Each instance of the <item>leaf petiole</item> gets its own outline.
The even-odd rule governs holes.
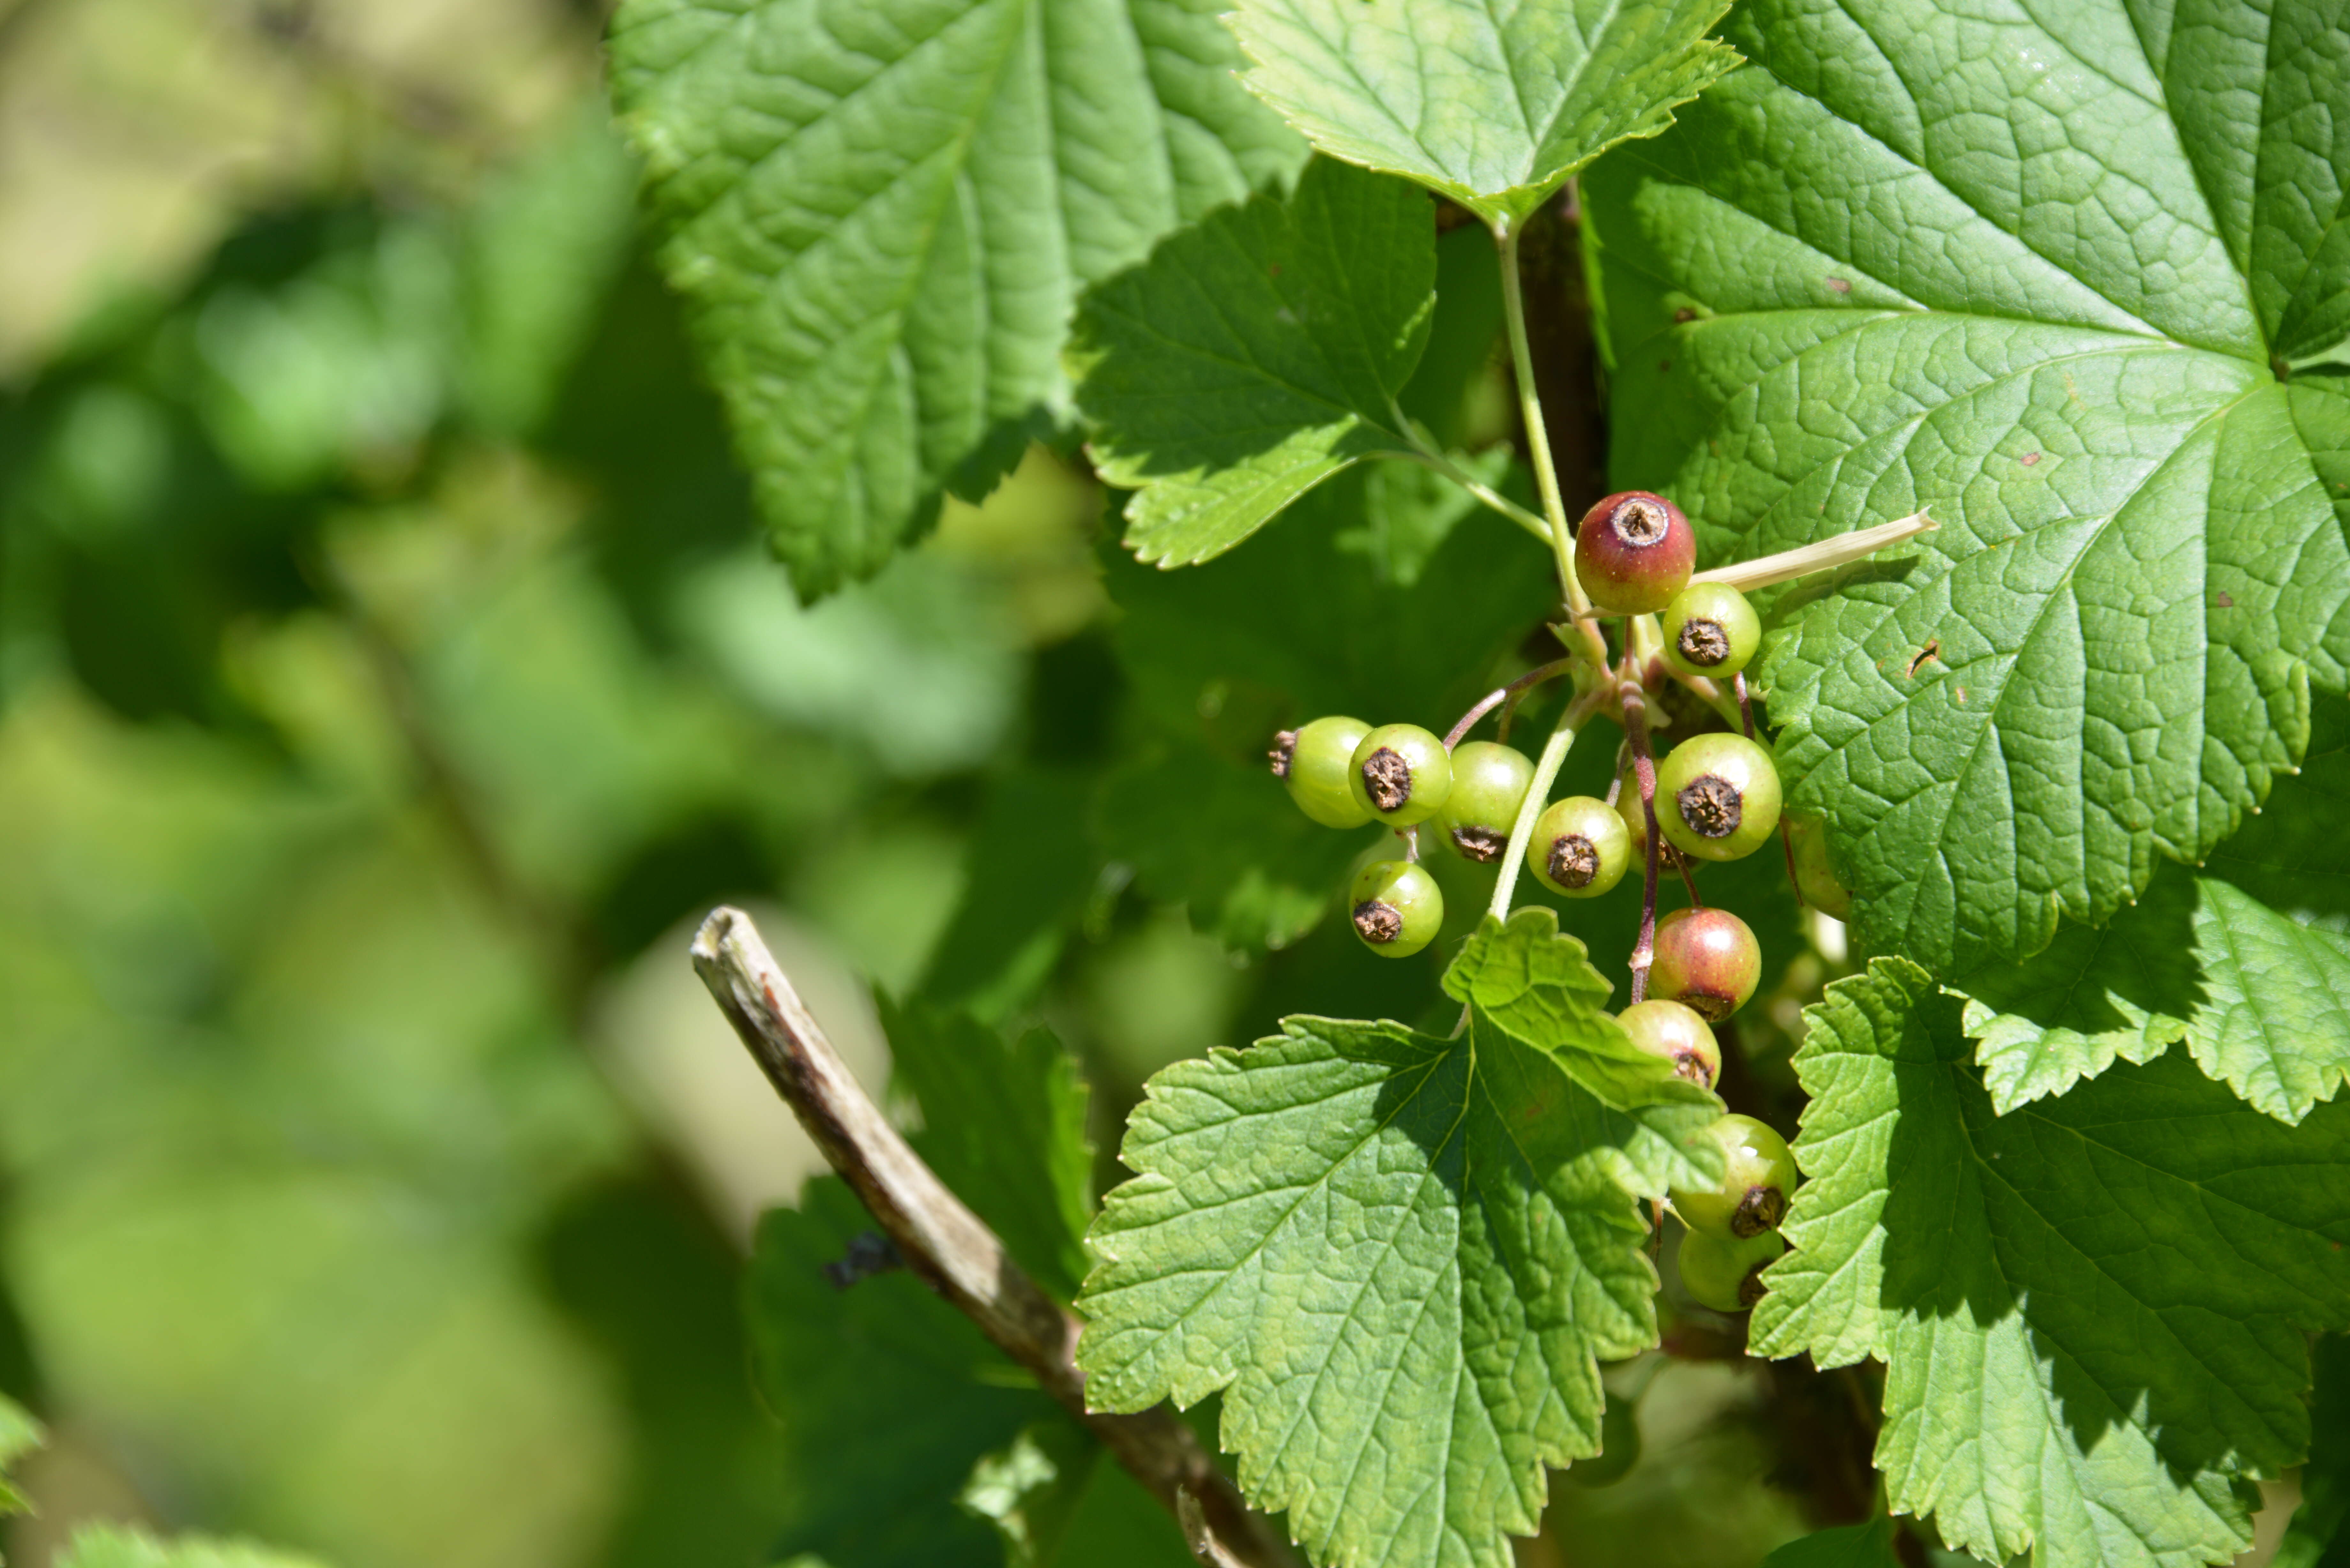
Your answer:
[[[1858,530],[1786,551],[1692,574],[1690,583],[1722,583],[1744,592],[1847,565],[1939,526],[1926,513],[1920,512],[1899,520]]]
[[[1534,824],[1547,803],[1549,794],[1577,732],[1604,703],[1607,678],[1604,668],[1595,673],[1588,666],[1577,665],[1577,691],[1564,708],[1539,756],[1502,859],[1489,911],[1496,919],[1506,919]]]
[[[1395,412],[1397,423],[1413,447],[1412,452],[1390,454],[1417,462],[1454,483],[1488,507],[1517,524],[1546,545],[1552,542],[1551,527],[1540,517],[1507,498],[1465,470],[1426,440],[1419,428],[1397,409]]]

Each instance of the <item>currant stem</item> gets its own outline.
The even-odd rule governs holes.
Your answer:
[[[1548,801],[1548,795],[1577,732],[1600,703],[1602,687],[1584,688],[1579,671],[1577,694],[1565,706],[1538,759],[1501,863],[1488,913],[1497,919],[1506,919],[1534,826]]]
[[[1654,939],[1661,837],[1655,808],[1656,774],[1647,720],[1647,697],[1638,680],[1627,678],[1619,685],[1618,702],[1631,748],[1647,828],[1643,906],[1638,940],[1630,959],[1630,1002],[1637,1004],[1646,1000],[1648,974],[1654,960]]]
[[[1744,592],[1843,566],[1939,526],[1922,511],[1898,521],[1855,531],[1784,552],[1696,573],[1689,581],[1723,583]]]
[[[1750,693],[1742,670],[1733,676],[1734,690],[1745,737],[1750,740],[1754,740],[1756,732]]]
[[[1417,826],[1411,827],[1396,829],[1396,836],[1404,841],[1406,853],[1405,857],[1407,864],[1417,864],[1420,857],[1419,829]]]
[[[1461,718],[1443,738],[1447,752],[1453,750],[1478,721],[1498,705],[1571,670],[1575,660],[1569,657],[1550,662],[1527,672],[1486,695]]]
[[[1498,493],[1457,464],[1427,441],[1399,408],[1394,416],[1413,445],[1414,452],[1404,455],[1456,483],[1485,505],[1523,528],[1545,544],[1552,543],[1552,529],[1544,520]]]

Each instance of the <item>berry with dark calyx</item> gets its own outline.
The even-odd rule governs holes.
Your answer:
[[[1638,1460],[1642,1448],[1638,1426],[1630,1402],[1609,1396],[1602,1417],[1600,1453],[1574,1460],[1565,1472],[1565,1479],[1573,1484],[1594,1489],[1611,1485],[1622,1480]]]
[[[1469,742],[1455,748],[1451,757],[1451,789],[1431,824],[1458,854],[1472,861],[1489,864],[1500,862],[1534,775],[1534,763],[1515,748],[1490,742]]]
[[[1836,878],[1828,862],[1825,824],[1819,818],[1792,815],[1789,819],[1792,855],[1797,890],[1806,903],[1835,919],[1843,919],[1850,911],[1852,895]]]
[[[1752,1117],[1732,1114],[1720,1118],[1705,1130],[1725,1156],[1725,1175],[1720,1187],[1704,1190],[1672,1189],[1669,1196],[1675,1210],[1690,1230],[1723,1241],[1743,1240],[1779,1228],[1799,1176],[1785,1142],[1773,1129]]]
[[[1326,716],[1313,721],[1296,730],[1280,732],[1269,754],[1274,774],[1282,780],[1294,801],[1307,816],[1324,826],[1338,828],[1360,827],[1374,819],[1369,810],[1356,800],[1348,785],[1353,753],[1372,727],[1359,720],[1344,716]]]
[[[1740,590],[1727,584],[1708,582],[1689,584],[1671,600],[1663,616],[1664,657],[1669,664],[1684,675],[1728,678],[1742,670],[1752,659],[1760,641],[1760,620]]]
[[[1411,826],[1431,818],[1444,805],[1452,786],[1451,761],[1440,739],[1422,727],[1406,724],[1389,724],[1374,729],[1362,738],[1350,757],[1347,784],[1357,805],[1393,827]]]
[[[1688,1293],[1700,1304],[1729,1314],[1752,1309],[1765,1293],[1761,1271],[1785,1252],[1787,1244],[1777,1231],[1766,1231],[1748,1239],[1726,1241],[1693,1231],[1684,1233],[1677,1257],[1681,1282]]]
[[[1384,860],[1367,865],[1354,878],[1349,894],[1351,919],[1359,940],[1384,957],[1402,958],[1419,952],[1436,937],[1443,920],[1443,896],[1432,877],[1419,865],[1399,860]]]
[[[1592,604],[1603,610],[1624,615],[1653,613],[1665,608],[1686,584],[1695,563],[1694,532],[1679,508],[1659,495],[1638,491],[1619,493],[1605,497],[1586,513],[1575,535],[1575,571]]]
[[[1672,999],[1653,999],[1627,1007],[1617,1020],[1638,1050],[1672,1063],[1676,1075],[1711,1090],[1719,1076],[1721,1062],[1720,1047],[1706,1020],[1691,1007]]]
[[[1603,801],[1592,796],[1571,796],[1550,804],[1536,820],[1526,848],[1528,868],[1543,886],[1569,898],[1592,898],[1609,892],[1622,878],[1633,862],[1631,844],[1621,817]]]
[[[1695,736],[1678,746],[1659,766],[1655,805],[1660,829],[1668,841],[1685,853],[1705,860],[1726,861],[1742,857],[1768,841],[1776,830],[1782,805],[1781,785],[1768,750],[1737,734],[1717,732]]]
[[[1746,923],[1725,909],[1680,909],[1659,919],[1654,934],[1654,959],[1649,979],[1649,993],[1687,1004],[1711,1023],[1725,1020],[1752,996],[1762,973],[1759,944]]]

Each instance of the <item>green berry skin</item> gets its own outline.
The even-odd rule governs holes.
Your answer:
[[[1706,1020],[1696,1010],[1676,1000],[1653,999],[1627,1007],[1617,1020],[1638,1050],[1673,1064],[1676,1075],[1711,1090],[1719,1076],[1721,1059],[1718,1043]]]
[[[1828,862],[1825,824],[1815,817],[1790,816],[1789,821],[1794,876],[1798,892],[1806,903],[1836,919],[1844,919],[1849,913],[1853,896],[1836,878]]]
[[[1452,786],[1452,763],[1440,738],[1417,725],[1391,724],[1371,730],[1357,744],[1350,758],[1347,778],[1348,788],[1358,807],[1378,820],[1399,828],[1429,820],[1444,805]]]
[[[1681,1282],[1688,1293],[1702,1305],[1725,1314],[1735,1314],[1750,1310],[1765,1293],[1760,1271],[1786,1252],[1784,1239],[1775,1231],[1765,1231],[1752,1238],[1726,1242],[1693,1231],[1683,1235],[1677,1259]]]
[[[1534,774],[1532,761],[1514,748],[1491,742],[1471,742],[1456,747],[1451,757],[1451,788],[1432,824],[1450,846],[1464,858],[1488,865],[1500,861]]]
[[[1432,877],[1418,864],[1388,859],[1366,866],[1354,878],[1349,894],[1350,916],[1358,938],[1374,951],[1389,958],[1405,958],[1421,951],[1438,935],[1444,919],[1443,895]]]
[[[1609,1486],[1622,1480],[1639,1460],[1642,1446],[1638,1426],[1631,1404],[1610,1397],[1603,1412],[1600,1453],[1575,1460],[1564,1474],[1569,1482],[1590,1490]]]
[[[1760,641],[1760,620],[1743,595],[1737,588],[1722,583],[1691,583],[1685,587],[1665,609],[1663,619],[1664,657],[1669,665],[1684,675],[1729,678],[1743,670],[1754,656]]]
[[[1591,602],[1599,608],[1620,616],[1662,611],[1685,585],[1694,566],[1696,545],[1692,528],[1679,508],[1659,495],[1646,492],[1623,492],[1603,498],[1586,513],[1576,532],[1575,570]]]
[[[1731,1016],[1754,994],[1761,976],[1761,949],[1750,928],[1739,917],[1721,908],[1679,909],[1659,919],[1654,935],[1654,959],[1649,980],[1650,993],[1684,1003],[1712,1023]]]
[[[1704,860],[1727,861],[1741,858],[1768,842],[1776,830],[1782,808],[1781,784],[1769,752],[1756,742],[1736,734],[1718,732],[1695,736],[1678,746],[1658,768],[1655,805],[1659,826],[1667,840],[1684,853]]]
[[[1363,826],[1374,819],[1369,809],[1357,800],[1348,786],[1353,753],[1372,727],[1363,722],[1347,716],[1326,716],[1276,736],[1270,756],[1274,774],[1282,779],[1292,799],[1309,818],[1324,826],[1341,829]]]
[[[1596,898],[1611,890],[1622,878],[1634,860],[1630,839],[1621,816],[1603,801],[1592,796],[1571,796],[1550,804],[1536,820],[1526,848],[1528,869],[1544,887],[1569,898]]]
[[[1742,1241],[1778,1228],[1799,1178],[1786,1143],[1773,1129],[1752,1117],[1732,1114],[1720,1118],[1705,1131],[1725,1155],[1725,1176],[1720,1188],[1700,1191],[1670,1190],[1672,1207],[1690,1230],[1721,1241]]]

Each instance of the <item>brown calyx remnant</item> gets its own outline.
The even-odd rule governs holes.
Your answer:
[[[1452,827],[1450,834],[1451,841],[1459,851],[1470,859],[1487,864],[1499,863],[1506,850],[1507,836],[1483,826],[1470,825]]]
[[[1707,669],[1716,667],[1727,659],[1731,648],[1729,636],[1720,623],[1710,619],[1691,618],[1684,622],[1677,639],[1678,651],[1690,663]]]
[[[1394,906],[1379,900],[1366,900],[1354,906],[1351,917],[1356,929],[1366,942],[1382,946],[1398,939],[1403,929],[1403,914]]]
[[[1599,869],[1599,856],[1596,846],[1587,836],[1578,834],[1563,836],[1554,840],[1546,860],[1546,868],[1553,881],[1566,888],[1580,888],[1589,885]]]
[[[1360,771],[1371,803],[1379,812],[1393,812],[1404,806],[1410,800],[1411,773],[1408,761],[1393,748],[1380,746],[1361,764]]]
[[[1656,545],[1667,538],[1670,526],[1669,514],[1654,502],[1636,495],[1624,501],[1608,515],[1607,525],[1625,545],[1635,547],[1645,547]]]
[[[1713,1076],[1709,1064],[1701,1054],[1692,1050],[1676,1053],[1672,1060],[1676,1076],[1695,1083],[1700,1086],[1711,1090],[1713,1085]],[[1680,1000],[1694,1006],[1690,998],[1684,995]]]
[[[1730,1017],[1735,1009],[1736,999],[1731,995],[1701,990],[1690,985],[1675,998],[1696,1012],[1710,1023],[1719,1023]]]
[[[1267,753],[1273,774],[1275,777],[1285,781],[1290,775],[1299,733],[1294,730],[1284,730],[1276,733],[1274,745]]]
[[[1749,1238],[1777,1228],[1784,1217],[1788,1202],[1784,1192],[1774,1187],[1750,1187],[1731,1217],[1731,1229],[1739,1238]]]
[[[1767,1263],[1758,1263],[1749,1270],[1739,1286],[1739,1300],[1742,1308],[1750,1309],[1758,1303],[1766,1293],[1766,1286],[1761,1275]]]
[[[1742,820],[1742,794],[1737,787],[1718,775],[1708,774],[1698,778],[1679,792],[1676,800],[1682,820],[1694,832],[1704,838],[1714,839],[1728,837],[1738,830]]]

